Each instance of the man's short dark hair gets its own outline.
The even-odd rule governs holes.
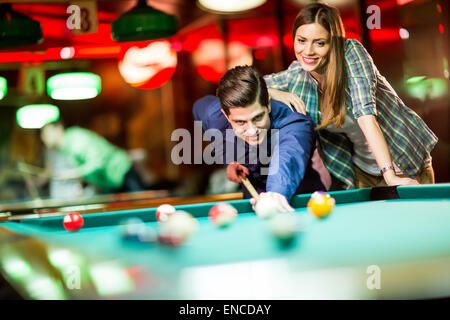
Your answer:
[[[227,71],[220,81],[216,94],[220,101],[222,108],[227,115],[229,115],[229,109],[235,107],[246,107],[258,101],[261,106],[268,107],[269,103],[269,98],[266,84],[262,76],[250,66],[238,66]]]

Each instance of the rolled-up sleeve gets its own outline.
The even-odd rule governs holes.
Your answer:
[[[290,84],[292,84],[293,78],[296,74],[297,69],[301,68],[300,64],[295,60],[289,67],[289,68],[283,71],[266,75],[263,77],[265,81],[268,88],[272,88],[277,89],[283,91],[289,91]]]
[[[347,79],[348,79],[348,94],[351,100],[353,108],[352,109],[355,118],[365,115],[377,115],[376,102],[377,70],[370,55],[362,45],[361,43],[354,39],[348,39],[346,42],[346,50],[345,55]]]

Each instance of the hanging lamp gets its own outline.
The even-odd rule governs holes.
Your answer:
[[[247,1],[239,0],[197,0],[197,5],[201,8],[205,10],[210,11],[217,13],[236,13],[249,10],[257,7],[265,3],[268,0],[245,0]]]
[[[57,106],[50,104],[32,104],[30,105],[26,105],[20,108],[16,113],[16,119],[18,124],[21,128],[32,129],[39,129],[47,123],[58,120],[60,116],[59,110]]]
[[[145,0],[139,0],[137,5],[129,11],[125,13],[117,19],[111,23],[111,34],[113,39],[120,42],[153,40],[170,37],[176,33],[177,31],[176,19],[174,15],[167,14],[150,6],[148,6]]]
[[[12,4],[4,3],[0,5],[0,48],[6,48],[33,45],[41,42],[43,38],[41,24],[27,16],[12,9]]]
[[[70,73],[65,73],[54,75],[47,80],[47,93],[52,99],[61,100],[77,100],[90,99],[95,97],[101,92],[101,78],[95,74],[87,72],[74,72]]]
[[[4,98],[6,96],[7,90],[7,82],[6,78],[2,77],[0,77],[0,100]]]

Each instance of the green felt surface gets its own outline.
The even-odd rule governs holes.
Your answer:
[[[197,216],[199,223],[199,230],[183,245],[175,248],[154,244],[136,244],[123,241],[117,224],[102,224],[102,220],[120,215],[120,219],[138,216],[145,219],[150,226],[158,229],[158,223],[153,221],[154,210],[139,210],[123,213],[113,212],[94,215],[85,215],[86,224],[84,228],[74,234],[62,229],[62,218],[56,218],[25,221],[21,223],[4,223],[0,225],[21,233],[34,236],[50,242],[70,246],[90,254],[107,258],[120,258],[134,264],[142,264],[155,271],[174,272],[190,266],[212,265],[262,259],[286,258],[293,264],[314,267],[319,266],[324,267],[360,264],[376,264],[450,256],[450,200],[444,199],[413,200],[407,199],[393,200],[337,204],[331,215],[324,219],[315,219],[303,208],[297,208],[296,212],[305,228],[298,236],[293,245],[287,248],[282,247],[270,233],[267,220],[262,220],[251,212],[240,212],[236,221],[227,228],[218,228],[205,216]],[[182,207],[195,215],[196,205]],[[246,205],[245,201],[237,201],[235,206]]]
[[[142,268],[152,281],[129,293],[128,298],[163,299],[230,299],[329,298],[333,299],[390,298],[422,298],[445,297],[449,295],[450,271],[450,184],[429,186],[399,187],[394,190],[400,199],[370,201],[375,189],[363,189],[330,193],[336,199],[336,206],[327,218],[317,219],[305,209],[311,195],[298,195],[291,202],[303,228],[290,246],[284,246],[269,232],[269,222],[255,215],[248,200],[229,201],[240,212],[235,222],[225,228],[218,228],[208,218],[209,209],[216,203],[205,203],[177,206],[177,209],[190,212],[198,221],[198,231],[180,247],[170,247],[159,244],[125,242],[121,237],[119,225],[124,219],[138,217],[157,230],[159,225],[155,218],[155,208],[84,214],[85,225],[80,231],[72,233],[65,230],[62,223],[63,217],[25,219],[18,222],[2,222],[0,226],[39,239],[52,246],[71,248],[92,260],[119,262],[133,270]],[[369,290],[367,284],[369,266],[376,266],[382,269],[382,290]],[[115,279],[107,278],[96,282],[117,289],[123,288]],[[94,279],[91,271],[92,262],[80,264],[84,273]],[[33,266],[37,261],[30,256],[30,262]]]

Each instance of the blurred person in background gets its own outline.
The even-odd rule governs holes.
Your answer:
[[[55,121],[47,124],[41,128],[41,139],[47,148],[58,150],[74,167],[56,172],[51,178],[63,180],[76,179],[82,178],[85,181],[97,187],[103,192],[122,192],[139,191],[147,189],[126,151],[115,146],[102,137],[91,131],[77,126],[66,128],[61,121]]]

